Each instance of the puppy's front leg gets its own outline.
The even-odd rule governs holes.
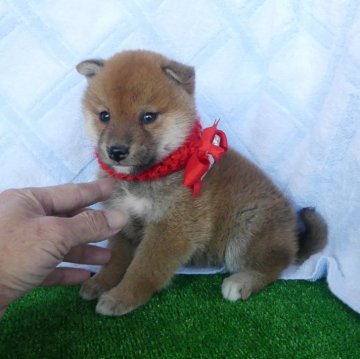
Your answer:
[[[128,269],[122,281],[115,287],[101,296],[97,305],[96,311],[101,314],[113,316],[119,316],[128,313],[147,302],[155,292],[165,287],[177,269],[186,263],[190,258],[195,248],[185,233],[180,229],[172,226],[165,222],[155,224],[148,227],[143,240],[136,251],[135,256]]]
[[[110,261],[105,265],[101,269],[98,273],[83,283],[80,291],[80,295],[83,299],[90,300],[97,298],[103,293],[119,284],[131,260],[132,250],[128,240],[121,232],[109,240],[108,248],[111,250],[112,254]]]

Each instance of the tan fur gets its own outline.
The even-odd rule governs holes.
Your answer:
[[[183,186],[183,170],[154,181],[142,182],[119,181],[111,198],[104,203],[104,207],[121,208],[129,213],[129,222],[119,234],[109,241],[113,253],[111,260],[101,271],[82,285],[81,296],[86,299],[99,298],[97,309],[99,313],[116,316],[126,314],[149,300],[153,294],[167,285],[177,269],[188,264],[199,266],[214,265],[224,265],[233,275],[223,281],[222,292],[224,297],[230,300],[245,299],[279,277],[282,270],[295,261],[299,249],[296,216],[288,201],[259,168],[231,149],[207,174],[200,196],[194,200],[191,191]],[[78,71],[87,77],[89,85],[84,97],[84,110],[92,135],[97,134],[98,150],[103,160],[111,165],[119,165],[130,173],[136,173],[161,160],[183,143],[194,123],[196,116],[194,95],[195,77],[193,68],[175,62],[155,53],[144,51],[129,51],[118,54],[106,61],[86,61],[78,65]],[[127,145],[130,149],[129,156],[117,164],[108,158],[106,148],[112,145]],[[142,124],[139,119],[143,112],[155,112],[160,114],[154,123]],[[100,122],[98,116],[101,111],[109,111],[112,120],[105,124]],[[325,244],[325,229],[321,234],[321,246],[315,246],[317,250]],[[99,176],[107,176],[101,170]],[[317,239],[313,232],[312,239]]]

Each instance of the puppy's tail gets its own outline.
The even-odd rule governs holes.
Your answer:
[[[320,214],[316,212],[314,208],[308,207],[309,208],[304,208],[299,212],[300,222],[301,220],[303,225],[300,229],[298,240],[299,242],[299,247],[297,255],[297,263],[301,263],[311,256],[313,254],[319,251],[324,248],[327,242],[328,233],[327,226],[326,222]]]

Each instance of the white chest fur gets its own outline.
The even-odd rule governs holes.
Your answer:
[[[116,207],[121,209],[130,214],[139,217],[147,217],[150,212],[151,212],[152,208],[152,201],[146,198],[137,196],[128,191],[127,191],[125,195],[119,198],[116,202]]]
[[[161,181],[147,182],[141,182],[134,185],[125,181],[119,181],[118,185],[111,198],[104,202],[104,206],[109,209],[120,209],[132,216],[140,218],[148,223],[158,220],[166,214],[176,201],[174,197],[175,189],[171,188],[171,191],[163,191],[163,184]]]

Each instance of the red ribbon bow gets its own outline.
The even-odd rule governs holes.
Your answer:
[[[203,130],[200,140],[199,146],[195,152],[190,158],[185,168],[184,179],[184,185],[192,190],[194,198],[198,197],[199,194],[203,185],[203,180],[207,173],[215,162],[219,160],[223,154],[227,151],[228,147],[226,135],[223,131],[216,129],[219,121],[218,119],[214,124],[214,125]]]

